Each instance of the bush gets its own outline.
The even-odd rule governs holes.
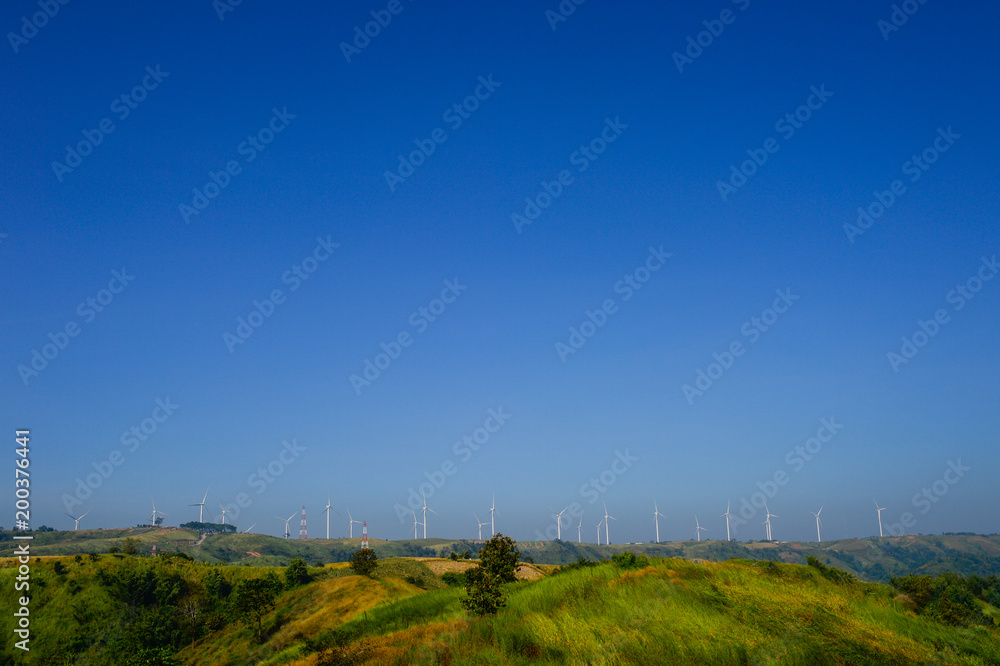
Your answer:
[[[311,575],[308,573],[305,562],[302,558],[295,557],[291,561],[284,571],[286,588],[290,589],[306,583],[311,580]]]
[[[446,572],[441,576],[441,580],[451,587],[463,587],[467,584],[467,580],[464,574],[453,572]]]
[[[624,552],[613,555],[611,559],[618,567],[625,569],[639,568],[645,564],[631,551],[624,551]]]
[[[350,562],[350,567],[356,575],[373,576],[377,569],[377,556],[373,550],[366,548],[358,551],[352,555]]]
[[[485,544],[480,552],[480,565],[465,571],[467,598],[460,601],[469,612],[480,616],[494,614],[505,605],[502,584],[515,582],[520,551],[516,549],[516,543],[511,538],[498,533]]]
[[[858,579],[850,573],[835,567],[829,567],[813,556],[807,556],[807,564],[811,567],[815,568],[826,578],[837,584],[841,584],[854,585],[858,583]]]

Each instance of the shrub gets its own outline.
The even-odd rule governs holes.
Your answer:
[[[511,538],[498,533],[485,544],[480,552],[480,565],[465,572],[467,597],[461,601],[464,607],[473,614],[480,616],[494,614],[505,605],[502,584],[516,581],[516,574],[520,552]]]
[[[291,560],[284,573],[286,587],[290,589],[306,583],[311,580],[311,575],[308,573],[304,559],[296,557]]]
[[[350,567],[357,575],[373,576],[377,569],[377,556],[373,550],[366,548],[358,551],[352,555],[350,562]]]

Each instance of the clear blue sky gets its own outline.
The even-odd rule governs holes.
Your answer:
[[[653,499],[663,514],[660,539],[693,538],[696,514],[714,539],[725,535],[724,511],[765,486],[777,539],[815,539],[813,512],[823,505],[824,538],[877,534],[875,498],[887,527],[911,512],[910,532],[997,531],[999,279],[976,283],[1000,250],[996,205],[998,174],[996,5],[927,2],[891,32],[892,3],[713,2],[685,6],[585,2],[562,22],[545,15],[559,4],[514,2],[489,7],[419,2],[284,6],[248,1],[223,14],[202,0],[159,6],[70,2],[47,20],[36,2],[10,2],[0,9],[3,131],[1,423],[32,430],[33,523],[72,528],[65,501],[94,470],[112,471],[71,513],[90,512],[80,527],[135,525],[149,516],[151,493],[170,525],[194,519],[206,486],[212,508],[248,494],[236,524],[280,535],[279,520],[306,505],[312,536],[319,536],[328,491],[335,509],[368,522],[373,537],[404,539],[411,524],[393,508],[445,466],[430,499],[429,536],[472,537],[496,493],[498,530],[526,541],[555,525],[547,510],[578,503],[588,541],[607,502],[613,542],[653,540]],[[946,320],[906,364],[889,360],[939,309]],[[807,461],[794,451],[821,429],[821,418],[843,426]],[[859,206],[878,212],[876,190],[890,206],[858,233]],[[762,512],[755,512],[734,536],[763,538]],[[374,13],[388,24],[344,54]],[[700,370],[718,377],[700,395],[693,393]],[[603,325],[578,340],[588,310]],[[155,416],[138,443],[121,435]],[[362,385],[367,361],[389,366]],[[267,482],[251,475],[270,464],[282,472]],[[398,358],[376,357],[402,334]],[[347,534],[347,519],[334,516],[333,536]],[[477,451],[460,442],[466,435],[484,441]],[[711,368],[717,353],[730,368]]]

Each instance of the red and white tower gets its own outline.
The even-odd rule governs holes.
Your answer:
[[[307,528],[306,519],[305,506],[303,505],[300,523],[299,539],[307,539]]]
[[[370,546],[368,544],[368,540],[367,525],[365,520],[363,523],[363,529],[361,545],[361,549],[366,549]]]

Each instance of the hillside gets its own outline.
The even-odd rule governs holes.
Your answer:
[[[718,562],[736,558],[803,564],[809,555],[870,581],[888,582],[891,577],[915,573],[931,575],[950,571],[965,575],[1000,575],[1000,535],[908,535],[899,537],[834,540],[819,544],[811,542],[729,542],[714,540],[659,543],[598,545],[563,541],[520,541],[520,549],[538,564],[569,564],[581,557],[598,560],[625,551],[654,556]],[[209,534],[200,542],[202,535],[193,531],[174,528],[133,528],[113,530],[89,530],[36,533],[31,550],[37,555],[65,555],[103,553],[126,537],[138,538],[143,553],[150,552],[154,543],[160,553],[186,553],[197,561],[262,566],[282,566],[294,557],[301,557],[311,564],[318,562],[345,562],[360,548],[360,539],[284,539],[258,534]],[[436,557],[451,553],[478,552],[481,541],[430,539],[387,541],[372,539],[369,544],[383,557]],[[14,547],[10,532],[0,532],[0,556],[12,555]]]
[[[33,563],[32,656],[35,663],[111,664],[140,663],[210,665],[431,664],[601,663],[726,664],[1000,664],[1000,629],[977,626],[950,626],[913,611],[913,605],[888,586],[830,576],[815,567],[742,560],[714,563],[659,558],[631,566],[608,563],[546,574],[534,567],[531,579],[507,586],[508,604],[495,617],[471,618],[461,606],[462,587],[450,587],[438,574],[464,565],[448,560],[383,560],[377,579],[354,576],[342,563],[308,571],[315,580],[280,593],[275,608],[262,617],[263,641],[257,644],[254,627],[237,622],[224,612],[228,592],[243,580],[284,573],[267,567],[224,567],[169,558],[102,557],[48,558]],[[0,571],[0,604],[13,607],[13,563],[8,559]],[[12,618],[6,613],[0,626],[10,636]],[[7,641],[0,661],[10,660],[12,647]]]

